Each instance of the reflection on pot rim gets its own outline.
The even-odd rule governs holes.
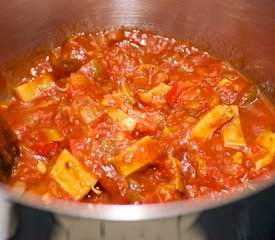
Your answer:
[[[273,185],[275,177],[275,170],[268,176],[264,176],[258,179],[253,184],[255,188],[248,188],[243,191],[237,191],[229,192],[223,195],[219,195],[214,198],[209,198],[209,196],[175,202],[162,203],[138,205],[124,205],[80,203],[76,202],[65,202],[61,200],[54,200],[46,203],[41,201],[41,197],[30,193],[26,193],[24,194],[16,192],[6,185],[0,184],[0,197],[1,197],[10,201],[57,214],[76,217],[99,220],[118,221],[134,221],[149,220],[174,217],[185,215],[195,214],[202,211],[207,210],[228,204],[245,198],[253,195]]]

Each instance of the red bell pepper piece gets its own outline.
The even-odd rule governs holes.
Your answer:
[[[166,94],[166,101],[170,106],[174,106],[175,103],[180,99],[182,95],[185,90],[191,87],[194,87],[196,84],[190,81],[180,81],[173,84],[172,89]]]
[[[52,153],[56,151],[57,151],[58,145],[56,142],[38,142],[36,143],[35,143],[33,147],[34,151],[38,153],[38,154],[46,157],[50,155]]]
[[[153,123],[142,118],[136,118],[137,121],[136,128],[140,133],[152,133],[156,132],[158,128],[157,124]]]

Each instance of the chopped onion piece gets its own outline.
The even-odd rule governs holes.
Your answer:
[[[243,135],[240,119],[239,111],[238,106],[232,105],[231,108],[234,112],[234,116],[232,120],[223,127],[223,131],[222,131],[224,142],[225,147],[233,147],[231,148],[237,147],[241,147],[246,146],[246,142]]]

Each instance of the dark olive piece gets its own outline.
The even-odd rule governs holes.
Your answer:
[[[16,135],[11,129],[9,125],[6,120],[2,117],[0,115],[0,180],[5,182],[8,181],[9,177],[11,176],[13,167],[17,164],[19,153],[19,148],[17,139]]]

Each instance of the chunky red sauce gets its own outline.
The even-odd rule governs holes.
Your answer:
[[[261,175],[269,173],[274,167],[275,142],[274,108],[262,95],[257,88],[227,63],[211,56],[206,52],[201,51],[186,42],[137,30],[114,30],[94,33],[82,33],[71,36],[65,44],[51,51],[49,55],[35,64],[30,72],[14,90],[14,98],[9,105],[2,105],[0,112],[7,120],[18,137],[20,148],[20,159],[14,168],[9,184],[17,186],[23,186],[25,190],[40,194],[46,199],[51,197],[68,200],[98,203],[118,203],[135,204],[173,201],[228,191]]]

